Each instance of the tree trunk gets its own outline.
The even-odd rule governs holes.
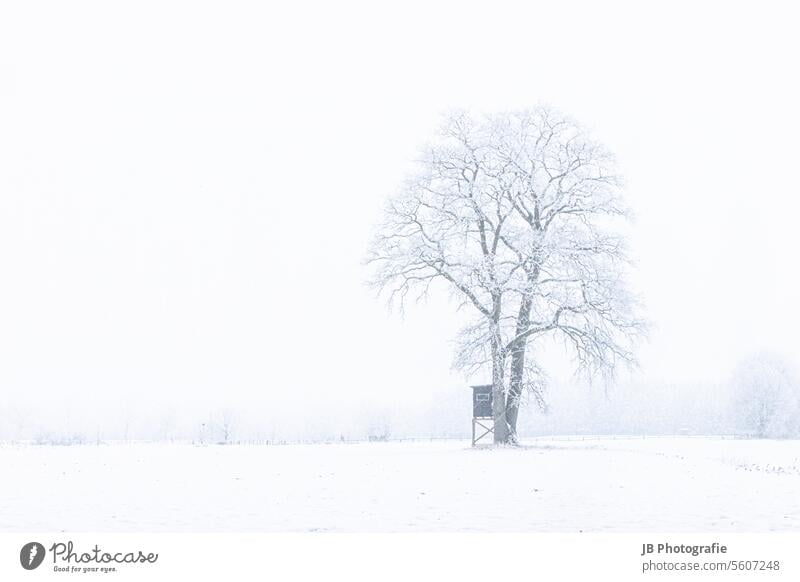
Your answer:
[[[511,360],[509,384],[508,399],[506,404],[507,410],[506,415],[509,427],[509,441],[515,444],[518,442],[517,431],[517,421],[524,380],[526,350],[527,346],[527,339],[521,339],[511,345]],[[532,300],[531,296],[526,296],[521,303],[517,317],[516,336],[520,337],[530,326],[530,314],[532,306]],[[538,276],[538,268],[529,274],[529,280],[532,284]]]
[[[504,382],[504,371],[505,359],[502,353],[502,349],[498,341],[492,341],[493,366],[492,373],[492,405],[494,421],[494,444],[508,444],[510,433],[507,418],[506,402]]]
[[[509,428],[509,442],[517,444],[518,440],[517,435],[517,425],[518,415],[523,385],[524,373],[526,342],[512,350],[508,397],[506,404],[506,417]]]

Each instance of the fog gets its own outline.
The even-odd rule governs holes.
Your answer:
[[[795,178],[800,94],[793,56],[799,50],[793,19],[767,6],[756,12],[726,5],[565,2],[543,5],[410,2],[390,11],[369,3],[296,3],[281,8],[246,2],[207,4],[167,1],[121,5],[98,2],[15,4],[0,8],[0,439],[212,439],[225,417],[232,418],[237,438],[279,440],[468,434],[470,385],[487,381],[452,371],[453,340],[461,319],[444,290],[399,315],[365,286],[364,253],[386,198],[393,193],[443,112],[456,106],[486,113],[547,103],[579,119],[618,156],[635,219],[630,245],[638,267],[632,279],[651,323],[650,339],[639,350],[640,366],[607,385],[576,380],[569,361],[555,345],[545,351],[552,412],[522,411],[525,432],[536,433],[730,431],[729,420],[703,410],[723,411],[737,363],[754,353],[775,352],[791,366],[800,364],[796,216],[799,205]]]

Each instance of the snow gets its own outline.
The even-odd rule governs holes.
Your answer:
[[[187,444],[125,444],[64,446],[0,445],[0,531],[491,531],[587,532],[608,531],[798,531],[800,523],[800,442],[792,441],[703,438],[577,438],[569,439],[535,439],[518,449],[471,449],[468,442],[457,441],[261,446],[195,446]]]

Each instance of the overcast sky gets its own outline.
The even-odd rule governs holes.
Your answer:
[[[797,250],[800,246],[797,164],[799,126],[796,15],[768,2],[748,10],[721,3],[514,2],[405,2],[382,8],[375,3],[304,3],[268,8],[266,2],[152,2],[7,2],[0,14],[0,425],[63,422],[78,428],[112,425],[131,411],[143,416],[229,407],[267,416],[279,409],[301,427],[375,406],[391,408],[465,386],[464,378],[450,371],[457,318],[442,299],[394,316],[364,286],[363,257],[372,227],[421,144],[430,136],[442,111],[456,106],[487,112],[548,103],[577,118],[617,154],[627,182],[626,197],[637,216],[631,248],[640,266],[634,280],[654,327],[641,353],[640,382],[714,382],[728,376],[739,357],[754,351],[774,349],[800,365]]]

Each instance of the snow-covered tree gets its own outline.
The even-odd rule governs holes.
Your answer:
[[[540,403],[546,376],[533,359],[535,341],[548,335],[558,335],[572,351],[579,369],[612,372],[617,362],[632,362],[631,340],[643,329],[625,284],[626,252],[618,227],[627,214],[620,197],[620,183],[611,154],[573,121],[548,107],[477,117],[460,111],[447,116],[435,140],[424,150],[415,173],[409,176],[400,192],[390,200],[370,251],[369,262],[373,267],[373,283],[387,294],[390,302],[403,304],[409,296],[423,297],[439,282],[447,286],[459,304],[474,314],[461,333],[457,365],[469,374],[491,369],[495,442],[515,442],[520,398],[527,387]]]
[[[778,356],[771,354],[759,354],[743,360],[736,368],[732,381],[732,391],[735,421],[737,430],[762,438],[794,437],[800,435],[800,384],[796,375],[789,365]]]
[[[229,444],[233,437],[233,434],[236,422],[236,414],[233,409],[227,407],[220,410],[211,420],[211,426],[213,426],[217,433],[218,442],[225,444]]]

